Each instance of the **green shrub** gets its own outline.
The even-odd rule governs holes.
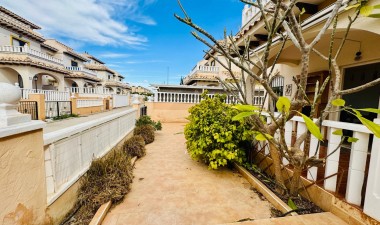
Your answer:
[[[156,122],[152,120],[150,116],[144,115],[145,116],[141,116],[138,120],[137,118],[135,125],[137,126],[135,127],[146,125],[150,125],[154,127],[156,131],[157,130],[161,130],[162,128],[161,122],[160,121]]]
[[[113,205],[122,201],[125,195],[129,192],[133,177],[132,171],[132,167],[129,155],[125,154],[121,149],[116,149],[108,155],[100,159],[95,159],[92,163],[87,173],[83,177],[80,182],[80,188],[78,191],[78,199],[76,205],[77,210],[74,210],[74,214],[69,213],[69,217],[64,224],[89,224],[91,220],[100,206],[108,201],[112,201]]]
[[[243,146],[245,146],[252,141],[252,132],[250,130],[248,125],[238,121],[232,121],[232,117],[238,114],[238,111],[232,108],[224,102],[226,97],[224,96],[217,95],[212,99],[205,94],[202,95],[203,100],[198,104],[189,109],[190,115],[188,118],[190,122],[186,125],[185,130],[186,143],[188,151],[193,159],[197,160],[201,160],[207,164],[212,169],[216,169],[221,166],[225,166],[229,162],[234,162],[243,163],[245,156]]]
[[[145,142],[142,136],[138,135],[136,135],[132,137],[125,142],[123,147],[124,151],[132,157],[136,156],[140,158],[146,154],[145,143]]]
[[[157,130],[162,130],[162,125],[160,121],[158,121],[157,123],[156,121],[155,128]]]
[[[143,126],[139,126],[135,127],[134,131],[134,135],[141,135],[143,138],[146,144],[152,143],[154,141],[155,135],[155,129],[150,125],[141,125]]]

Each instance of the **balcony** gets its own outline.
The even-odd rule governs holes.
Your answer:
[[[217,81],[218,81],[216,77],[219,75],[219,67],[213,66],[199,66],[197,65],[190,73],[187,77],[184,78],[184,84],[188,84],[192,82],[190,81],[197,80]]]
[[[65,67],[67,70],[75,72],[82,72],[92,76],[97,76],[97,73],[95,72],[90,70],[83,67],[78,67],[73,66],[69,67]]]
[[[7,53],[7,54],[11,53],[19,55],[26,55],[35,58],[53,63],[57,65],[63,66],[63,60],[61,59],[55,58],[49,55],[36,50],[32,49],[27,46],[0,46],[0,53]]]

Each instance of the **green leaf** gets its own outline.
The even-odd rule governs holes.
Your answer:
[[[299,15],[301,16],[302,15],[306,12],[305,8],[302,8],[302,9]]]
[[[259,108],[255,106],[251,105],[242,105],[241,104],[237,105],[231,107],[240,111],[246,112],[251,111],[259,110]]]
[[[360,111],[370,112],[378,114],[380,114],[380,109],[370,108],[365,108],[361,109],[356,109]]]
[[[276,103],[276,107],[278,111],[283,112],[284,109],[284,112],[289,112],[291,103],[289,99],[285,97],[283,97],[281,96]]]
[[[378,13],[374,14],[367,15],[369,16],[367,17],[374,18],[380,18],[380,14]]]
[[[323,141],[323,137],[317,125],[307,116],[299,112],[302,116],[308,129],[310,133],[318,139],[318,140]]]
[[[356,8],[360,6],[360,5],[358,2],[357,4],[351,5],[346,7],[345,9],[346,11],[352,9],[352,8]]]
[[[380,4],[378,5],[374,5],[373,8],[376,9],[380,9]]]
[[[336,99],[332,101],[331,104],[335,106],[344,106],[345,104],[345,100],[341,99]]]
[[[361,116],[357,116],[357,117],[361,122],[364,125],[371,131],[373,132],[376,137],[380,138],[380,125],[376,124],[373,122]]]
[[[298,208],[291,198],[289,198],[288,201],[288,206],[293,210],[299,209]]]
[[[258,133],[255,137],[256,140],[259,141],[265,141],[270,139],[274,139],[273,138],[272,136],[268,134],[264,134],[264,136],[262,133]]]
[[[358,138],[350,137],[349,136],[347,141],[350,143],[355,142],[357,142],[359,139]]]
[[[238,121],[246,117],[248,117],[257,113],[254,112],[252,111],[250,112],[242,112],[238,114],[232,118],[232,121]]]
[[[342,129],[339,129],[335,131],[332,133],[334,135],[343,136],[343,132]]]
[[[351,108],[352,111],[355,112],[356,116],[359,117],[360,116],[361,118],[362,115],[358,110]]]
[[[360,14],[366,17],[368,17],[372,12],[374,8],[375,7],[371,6],[365,5],[366,6],[362,6],[360,9]]]

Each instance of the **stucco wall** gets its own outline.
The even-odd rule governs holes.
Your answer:
[[[157,121],[159,120],[162,122],[188,122],[188,120],[186,119],[189,115],[188,109],[196,104],[192,103],[174,103],[152,102],[146,102],[145,104],[147,107],[147,113],[152,119]]]
[[[44,224],[49,221],[45,215],[45,210],[47,201],[46,198],[45,172],[44,168],[43,135],[42,129],[10,136],[4,138],[0,138],[0,214],[0,224]]]
[[[76,182],[69,188],[58,198],[50,205],[48,206],[46,211],[49,216],[51,219],[53,224],[60,224],[66,216],[74,206],[76,202],[77,198],[77,191],[79,190],[80,186],[81,179],[80,179]],[[133,132],[130,132],[129,134],[124,137],[124,139],[119,142],[116,146],[116,148],[120,148],[124,142],[133,136]]]

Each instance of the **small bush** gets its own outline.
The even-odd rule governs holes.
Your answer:
[[[134,131],[134,135],[141,135],[143,138],[146,144],[152,143],[154,141],[155,135],[155,129],[150,125],[141,125],[143,126],[139,126],[135,127]]]
[[[155,128],[157,130],[162,130],[162,125],[160,121],[158,121],[157,123],[156,121]]]
[[[136,135],[132,137],[125,142],[123,148],[126,154],[128,154],[132,157],[136,156],[140,158],[146,154],[145,143],[144,138],[140,135]]]
[[[226,96],[216,95],[213,99],[204,94],[202,95],[203,100],[198,104],[189,109],[190,115],[188,118],[190,122],[185,126],[185,134],[187,149],[193,159],[202,161],[209,166],[210,169],[216,169],[221,166],[225,166],[230,162],[234,162],[243,163],[245,159],[244,147],[251,142],[253,136],[249,125],[239,121],[232,121],[233,117],[238,114],[238,111],[232,108],[224,102]]]
[[[137,118],[135,125],[137,126],[135,127],[146,125],[150,125],[154,127],[156,131],[157,130],[161,130],[162,129],[162,125],[160,121],[156,122],[152,120],[150,116],[144,115],[145,116],[141,116],[138,120]]]
[[[104,158],[94,160],[85,176],[81,180],[81,186],[78,192],[78,199],[76,205],[77,211],[65,224],[89,224],[91,220],[100,206],[108,201],[112,201],[113,204],[120,202],[128,192],[129,192],[133,177],[132,171],[132,167],[129,156],[120,149],[116,149]]]

